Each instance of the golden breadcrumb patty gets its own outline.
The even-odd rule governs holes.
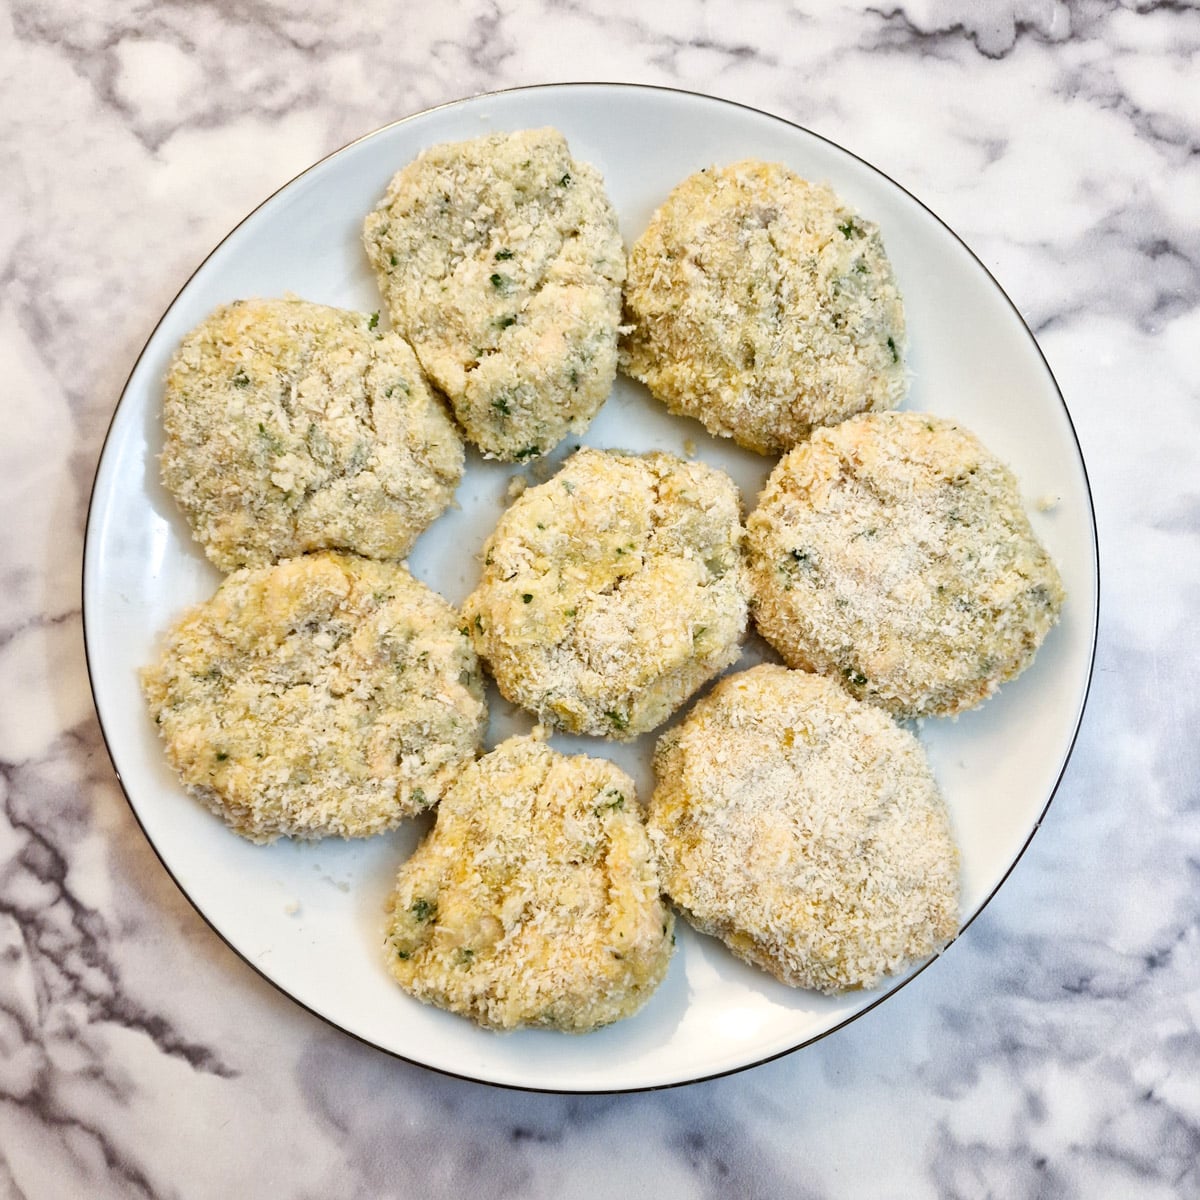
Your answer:
[[[621,285],[625,276],[625,257],[615,215],[597,169],[573,159],[563,135],[549,128],[497,134],[429,148],[394,177],[385,197],[364,222],[364,243],[395,325],[411,341],[426,372],[448,398],[469,439],[489,457],[520,461],[546,453],[570,431],[582,431],[607,397],[615,377]]]
[[[209,558],[223,571],[262,565],[314,549],[343,549],[374,558],[403,558],[417,537],[449,504],[463,472],[463,445],[451,418],[430,392],[410,347],[397,334],[377,329],[378,318],[292,299],[241,301],[219,308],[185,338],[173,360],[166,384],[163,414],[165,442],[160,465],[164,484],[176,498]]]
[[[498,1030],[540,1025],[581,1033],[632,1014],[644,1004],[665,975],[673,946],[673,918],[661,898],[656,866],[630,778],[607,760],[556,753],[536,735],[510,739],[462,771],[438,809],[436,826],[401,868],[390,904],[385,954],[393,977],[413,996]]]
[[[649,828],[661,860],[665,891],[694,926],[723,940],[735,954],[791,985],[832,993],[870,986],[939,950],[958,930],[958,857],[945,808],[919,742],[879,709],[858,702],[827,678],[765,664],[724,679],[659,741],[655,758],[657,785],[649,806]]]
[[[811,426],[835,423],[857,412],[892,408],[906,395],[904,310],[877,226],[853,211],[827,186],[810,183],[780,164],[749,160],[693,174],[670,193],[630,252],[624,318],[630,328],[622,344],[622,367],[675,413],[700,419],[708,430],[764,454],[786,450],[808,434]]]
[[[405,566],[325,552],[230,574],[209,601],[188,611],[168,634],[158,662],[142,672],[143,689],[172,764],[187,788],[240,834],[257,843],[283,836],[303,838],[370,836],[396,826],[403,818],[433,805],[481,745],[487,714],[476,657],[451,605],[410,575]]]
[[[485,544],[483,578],[462,609],[478,653],[485,659],[503,695],[566,731],[629,739],[657,726],[705,682],[734,661],[747,623],[748,591],[739,549],[742,536],[737,488],[721,470],[663,453],[634,454],[582,449],[548,482],[526,490],[508,509]]]
[[[1027,667],[1059,615],[1065,596],[1058,572],[1030,526],[1014,477],[974,436],[951,421],[922,413],[868,414],[815,434],[779,461],[747,522],[747,543],[757,628],[789,664],[837,677],[854,694],[903,717],[956,713],[978,704]]]

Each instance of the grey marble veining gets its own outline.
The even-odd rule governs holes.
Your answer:
[[[1200,1195],[1200,705],[1194,680],[1200,649],[1200,408],[1195,361],[1200,338],[1200,7],[1178,0],[1123,4],[932,0],[867,8],[684,0],[639,7],[561,0],[348,7],[328,2],[166,5],[10,0],[0,12],[0,349],[5,420],[0,438],[0,1097],[0,1197],[416,1196],[1165,1197]],[[1073,759],[1040,833],[1000,893],[943,961],[872,1013],[818,1045],[740,1075],[669,1092],[608,1097],[525,1095],[440,1077],[355,1043],[280,996],[228,950],[183,899],[140,834],[112,773],[91,705],[82,650],[78,571],[91,476],[122,382],[159,315],[209,248],[256,203],[312,161],[376,126],[429,105],[495,88],[563,79],[627,80],[703,90],[779,113],[855,150],[929,203],[982,256],[1035,329],[1070,406],[1092,477],[1103,562],[1101,634],[1092,697]]]

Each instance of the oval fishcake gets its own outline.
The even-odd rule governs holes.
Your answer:
[[[503,515],[484,547],[484,575],[462,609],[479,655],[485,659],[503,695],[561,729],[628,740],[659,725],[700,686],[735,660],[748,618],[748,591],[740,550],[742,534],[738,490],[724,471],[658,452],[638,455],[584,448],[571,457],[549,482],[526,490]]]
[[[476,656],[453,608],[400,565],[325,552],[230,574],[209,601],[188,611],[168,634],[158,662],[142,672],[143,689],[170,759],[186,788],[241,835],[260,844],[279,838],[363,837],[382,832],[434,804],[481,745],[488,715]]]
[[[943,803],[919,742],[880,710],[856,701],[829,679],[775,665],[763,665],[723,679],[678,726],[661,737],[654,757],[658,783],[649,805],[648,826],[659,855],[666,893],[696,928],[722,939],[737,956],[791,985],[832,993],[875,986],[884,978],[938,951],[958,930],[958,854]]]
[[[880,705],[899,717],[955,714],[978,704],[1029,665],[1060,612],[1065,596],[1058,572],[1030,526],[1014,477],[974,436],[951,421],[926,414],[904,412],[865,415],[817,432],[778,463],[747,522],[747,545],[757,627],[788,664],[836,677],[856,696]]]
[[[392,975],[409,994],[497,1030],[537,1025],[582,1033],[638,1011],[663,979],[673,950],[673,917],[661,897],[656,866],[630,778],[608,760],[557,754],[536,735],[510,739],[464,769],[438,808],[436,826],[400,869],[390,903],[385,955]]]
[[[630,252],[624,318],[629,329],[621,345],[621,366],[676,414],[697,418],[713,433],[765,454],[782,452],[806,436],[812,426],[834,423],[858,412],[892,408],[906,395],[904,311],[877,226],[854,212],[827,186],[810,183],[781,164],[748,160],[691,175],[670,193]]]
[[[164,396],[161,474],[210,559],[223,571],[266,564],[314,550],[345,550],[378,559],[402,559],[418,536],[450,503],[463,471],[463,443],[451,419],[428,388],[412,350],[398,334],[376,329],[378,318],[294,299],[241,301],[219,308],[185,338],[171,364]]]
[[[621,287],[625,277],[625,257],[615,214],[597,169],[574,160],[561,133],[548,128],[498,134],[430,147],[394,177],[383,200],[365,220],[363,239],[394,323],[412,343],[427,374],[446,395],[469,439],[490,458],[521,461],[546,453],[570,431],[581,432],[608,396],[615,376]]]

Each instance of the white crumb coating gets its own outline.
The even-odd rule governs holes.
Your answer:
[[[432,146],[395,176],[383,200],[364,222],[364,243],[394,323],[412,343],[427,374],[446,395],[469,439],[488,457],[521,461],[546,453],[570,431],[581,432],[608,396],[615,376],[621,287],[625,276],[625,256],[615,214],[597,169],[573,159],[561,133],[547,127]]]
[[[880,705],[899,717],[954,714],[977,705],[1028,666],[1060,614],[1065,595],[1057,569],[1031,529],[1014,476],[973,435],[951,421],[926,414],[903,412],[859,416],[831,429],[820,430],[777,463],[747,523],[747,546],[757,628],[789,664],[835,677],[856,696]]]
[[[160,464],[164,484],[177,500],[208,557],[223,571],[263,565],[312,550],[342,549],[379,559],[404,558],[419,534],[448,506],[463,472],[463,444],[453,421],[427,386],[413,352],[398,334],[377,329],[378,318],[293,299],[243,300],[219,308],[185,338],[173,360],[166,383],[163,413],[165,441]]]
[[[958,854],[945,807],[919,741],[880,710],[855,700],[829,679],[775,665],[763,665],[723,679],[681,723],[660,738],[655,757],[657,784],[647,818],[669,896],[696,928],[722,939],[738,957],[771,973],[786,984],[833,993],[871,986],[940,950],[957,933],[959,918]]]
[[[462,608],[478,654],[485,659],[503,695],[563,730],[627,740],[658,726],[700,686],[735,660],[748,620],[748,585],[741,555],[740,499],[735,484],[722,470],[663,453],[631,454],[585,448],[573,455],[550,481],[526,490],[503,515],[485,545],[482,579]]]
[[[631,1015],[645,1003],[665,975],[673,949],[673,916],[661,896],[657,869],[631,779],[608,760],[558,754],[535,732],[535,736],[512,738],[464,770],[439,807],[435,827],[401,869],[390,901],[385,951],[390,972],[404,989],[422,1001],[456,1012],[496,1030],[539,1025],[580,1033]]]
[[[244,837],[261,844],[278,838],[362,837],[380,833],[434,804],[480,747],[488,715],[477,660],[453,607],[398,564],[323,551],[263,568],[247,568],[228,576],[211,599],[187,612],[167,635],[158,663],[142,671],[143,689],[172,763],[186,788]]]
[[[858,412],[893,408],[906,394],[904,310],[877,225],[851,210],[828,186],[808,182],[781,164],[750,160],[693,174],[673,190],[630,251],[624,318],[629,329],[621,346],[621,366],[675,413],[699,419],[710,431],[764,454],[783,452],[807,435],[812,426],[832,424]]]

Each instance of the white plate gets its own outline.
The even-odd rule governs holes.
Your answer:
[[[880,226],[906,300],[914,381],[907,407],[959,418],[1017,471],[1026,498],[1061,497],[1051,513],[1034,513],[1034,525],[1060,566],[1070,599],[1033,667],[986,705],[954,722],[927,722],[921,731],[949,803],[962,850],[963,924],[977,913],[1016,862],[1050,801],[1073,743],[1089,682],[1096,626],[1098,574],[1094,524],[1086,475],[1066,408],[1040,350],[1004,293],[957,237],[907,192],[846,151],[783,120],[712,98],[627,85],[554,85],[474,98],[411,117],[356,142],[299,176],[239,224],[204,262],[162,318],[132,372],[109,431],[95,482],[84,554],[84,620],[93,691],[108,746],[130,803],[156,852],[189,899],[232,948],[285,993],[338,1027],[385,1050],[445,1072],[502,1084],[563,1091],[608,1091],[669,1085],[736,1070],[805,1045],[868,1009],[897,986],[833,999],[789,989],[733,959],[719,944],[683,928],[667,981],[638,1016],[582,1038],[535,1030],[500,1036],[407,998],[391,981],[381,960],[382,905],[395,871],[421,831],[415,825],[371,842],[249,845],[183,793],[170,772],[138,688],[137,669],[154,657],[157,637],[185,606],[210,595],[218,581],[158,480],[160,388],[170,356],[184,334],[220,302],[292,292],[313,301],[370,311],[383,307],[359,243],[360,224],[396,170],[431,143],[552,123],[566,134],[575,155],[600,167],[630,244],[672,186],[698,168],[750,156],[783,161],[807,177],[827,181]],[[772,462],[709,437],[697,423],[669,417],[640,387],[622,378],[583,441],[590,445],[695,452],[734,474],[749,508]],[[455,510],[427,530],[410,559],[414,572],[458,604],[477,579],[476,551],[497,517],[512,469],[471,457]],[[612,755],[649,791],[651,735],[625,749],[594,739],[555,739],[559,747]],[[494,694],[489,746],[526,723]]]

